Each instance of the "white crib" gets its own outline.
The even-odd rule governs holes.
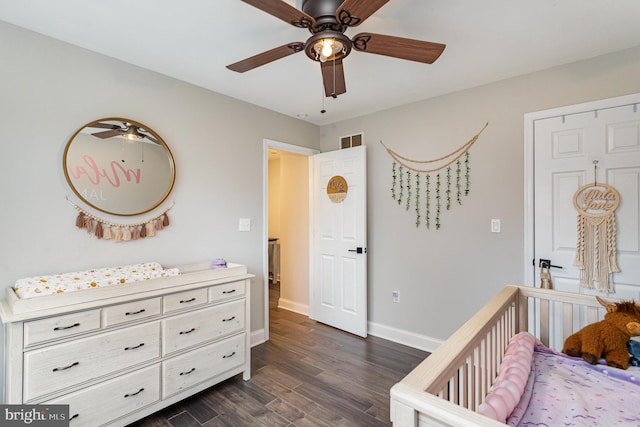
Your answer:
[[[588,324],[601,320],[606,312],[593,296],[520,286],[508,285],[461,327],[433,353],[391,389],[391,421],[395,427],[432,426],[505,426],[475,412],[494,382],[508,342],[513,335],[525,331],[529,332],[553,349],[560,350],[566,337]]]

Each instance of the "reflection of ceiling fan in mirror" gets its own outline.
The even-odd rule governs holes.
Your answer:
[[[147,130],[131,123],[126,122],[122,122],[122,126],[115,124],[97,122],[89,125],[88,127],[97,128],[108,129],[110,130],[92,133],[93,136],[103,139],[109,138],[117,136],[121,136],[126,139],[133,140],[143,140],[145,138],[154,143],[159,144],[158,140],[148,134]]]
[[[408,60],[431,64],[438,58],[445,48],[444,44],[371,33],[358,33],[351,40],[343,33],[350,27],[358,26],[390,0],[302,0],[302,11],[281,0],[241,0],[259,9],[296,27],[308,29],[312,35],[306,42],[293,42],[264,52],[227,66],[228,69],[241,73],[304,50],[309,58],[320,63],[326,96],[334,96],[347,92],[342,61],[352,50],[388,56]]]

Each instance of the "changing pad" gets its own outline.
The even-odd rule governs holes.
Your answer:
[[[158,262],[148,262],[123,266],[111,267],[74,272],[32,277],[19,279],[14,286],[14,290],[19,298],[31,298],[39,296],[56,294],[86,289],[139,282],[157,278],[173,276],[180,274],[179,269],[175,268],[164,269]]]

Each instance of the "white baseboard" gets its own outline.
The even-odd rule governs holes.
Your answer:
[[[301,304],[297,302],[281,298],[278,301],[278,308],[284,309],[309,317],[309,306],[306,304]]]
[[[422,350],[431,353],[436,350],[443,341],[423,335],[379,324],[372,322],[368,322],[368,334],[404,345]],[[308,316],[308,306],[290,302],[281,298],[277,307]],[[264,329],[262,328],[252,332],[250,337],[251,347],[264,343]]]
[[[256,331],[252,331],[250,335],[250,343],[251,347],[252,347],[256,346],[265,342],[264,335],[265,337],[265,332],[264,328],[263,328]]]
[[[431,353],[436,350],[443,341],[430,337],[399,329],[379,324],[372,322],[368,322],[368,334],[404,345],[419,349]]]

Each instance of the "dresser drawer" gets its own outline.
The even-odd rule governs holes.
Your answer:
[[[24,401],[29,402],[37,398],[62,389],[159,357],[160,353],[160,322],[156,321],[151,323],[100,334],[70,342],[30,351],[24,353]]]
[[[163,378],[162,397],[163,399],[232,369],[242,365],[245,361],[245,333],[226,339],[163,362],[162,366]]]
[[[27,322],[24,323],[24,348],[38,343],[63,338],[81,333],[100,329],[100,309],[95,309],[38,320]]]
[[[161,307],[162,299],[159,297],[155,298],[135,301],[134,302],[105,307],[102,312],[103,320],[103,326],[107,327],[132,321],[146,318],[161,314]]]
[[[213,286],[209,288],[209,301],[214,302],[219,301],[233,297],[244,296],[245,292],[245,281],[239,281]]]
[[[47,404],[65,404],[69,405],[70,426],[75,427],[85,426],[94,427],[118,418],[150,404],[160,400],[160,363],[152,366],[81,390],[44,403]]]
[[[167,313],[204,304],[208,302],[207,288],[201,288],[193,290],[167,295],[163,297],[163,312]]]
[[[205,308],[196,311],[174,316],[163,321],[163,355],[187,348],[191,346],[224,336],[243,329],[245,325],[245,300],[240,300]]]

